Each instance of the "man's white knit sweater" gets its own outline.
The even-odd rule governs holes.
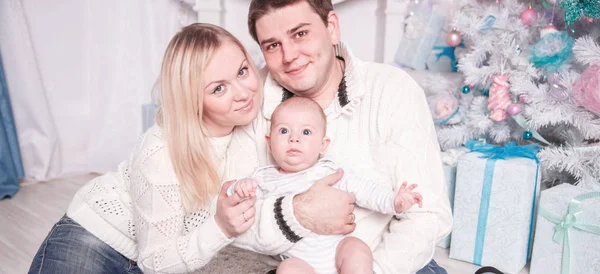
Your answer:
[[[423,208],[413,207],[397,219],[392,217],[358,208],[355,213],[357,226],[353,234],[367,243],[374,251],[376,273],[414,273],[426,265],[432,259],[437,242],[451,232],[452,218],[443,177],[439,148],[433,123],[423,91],[411,77],[400,69],[382,64],[360,61],[343,44],[341,52],[346,64],[345,77],[349,104],[342,107],[337,97],[325,111],[327,118],[327,135],[332,139],[326,155],[335,158],[341,167],[348,167],[362,177],[373,177],[384,176],[391,179],[397,186],[404,181],[419,184],[418,191],[423,197]],[[265,200],[257,211],[260,216],[258,235],[250,239],[238,239],[238,241],[259,239],[263,247],[263,252],[272,253],[283,252],[293,244],[294,235],[286,237],[276,221],[277,197]],[[254,134],[261,166],[273,163],[263,139],[269,128],[270,116],[283,97],[283,88],[268,74],[265,84],[265,98],[262,119],[258,118],[249,134]],[[294,217],[292,205],[293,195],[287,195],[279,201],[284,222],[298,238],[308,235],[309,231],[302,227]]]
[[[76,194],[68,209],[67,215],[80,224],[91,233],[128,258],[136,260],[140,268],[147,273],[175,273],[190,272],[204,266],[220,249],[233,241],[224,235],[214,220],[215,201],[198,212],[188,213],[184,211],[180,193],[180,184],[174,172],[160,127],[154,126],[144,134],[128,160],[120,164],[117,171],[108,173],[94,179],[81,188]],[[231,135],[211,139],[217,163],[220,163],[219,174],[223,174],[223,181],[245,177],[251,174],[257,165],[256,153],[251,141],[243,131],[235,130]]]

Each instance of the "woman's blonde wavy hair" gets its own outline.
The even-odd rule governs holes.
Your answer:
[[[206,205],[220,191],[220,179],[217,169],[217,165],[207,132],[202,119],[203,109],[203,78],[204,72],[213,55],[224,42],[235,42],[244,53],[252,68],[256,71],[245,49],[239,40],[223,28],[209,24],[196,23],[185,27],[173,37],[168,46],[164,56],[158,85],[160,86],[158,102],[159,107],[156,117],[157,124],[162,128],[166,141],[166,146],[176,175],[180,183],[182,201],[186,212],[193,212]]]

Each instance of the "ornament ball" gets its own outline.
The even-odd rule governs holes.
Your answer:
[[[466,85],[462,87],[462,93],[464,94],[468,94],[470,91],[470,87],[467,85]]]
[[[522,103],[527,103],[529,98],[530,97],[526,94],[520,94],[518,97],[519,101]]]
[[[537,17],[537,12],[530,7],[529,8],[525,10],[520,14],[520,18],[523,24],[526,25],[531,25],[532,21]]]
[[[514,116],[520,114],[522,110],[521,105],[517,103],[511,103],[507,108],[507,113],[512,116]]]
[[[528,140],[530,140],[533,136],[532,132],[528,131],[524,131],[526,132],[523,132],[523,139]]]
[[[540,32],[540,37],[543,37],[549,34],[558,32],[558,30],[551,24],[543,28]]]
[[[459,46],[462,41],[461,35],[459,34],[461,33],[456,30],[453,30],[449,32],[446,38],[446,42],[449,46],[454,47]]]

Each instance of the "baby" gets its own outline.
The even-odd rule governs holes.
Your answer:
[[[236,192],[240,197],[250,197],[256,195],[258,200],[273,195],[278,196],[302,192],[306,190],[316,181],[336,171],[338,167],[331,159],[320,158],[331,141],[326,135],[326,118],[322,109],[315,101],[302,97],[291,97],[279,105],[272,114],[270,133],[266,137],[267,143],[276,165],[258,168],[251,178],[241,179],[228,189],[229,196]],[[373,273],[373,255],[367,244],[355,237],[340,235],[314,235],[303,238],[281,256],[284,260],[277,269],[277,273]],[[349,172],[334,187],[354,194],[358,206],[386,214],[396,214],[407,210],[416,203],[422,207],[422,196],[418,193],[411,191],[418,186],[414,184],[408,186],[405,181],[396,193],[385,184],[380,184],[353,177]]]

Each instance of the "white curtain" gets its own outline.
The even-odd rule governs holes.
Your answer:
[[[158,75],[163,53],[172,35],[183,26],[196,20],[193,11],[180,1],[168,0],[66,0],[57,1],[29,0],[1,0],[0,5],[0,51],[4,59],[4,64],[25,171],[25,178],[32,180],[45,180],[71,173],[88,172],[104,172],[115,169],[119,162],[126,159],[142,131],[142,105],[151,102],[150,93]]]

